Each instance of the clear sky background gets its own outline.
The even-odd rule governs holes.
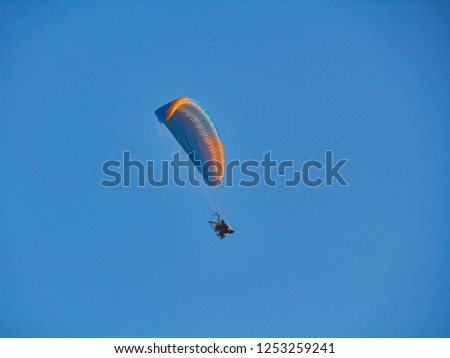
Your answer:
[[[2,2],[0,6],[0,116],[1,122],[0,337],[12,337],[450,337],[449,135],[450,129],[450,7],[448,2],[205,2]],[[176,188],[101,188],[103,161],[121,158],[123,150],[130,150],[134,159],[158,161],[169,158],[155,128],[154,109],[182,95],[198,99],[213,116],[225,146],[226,159],[259,159],[269,149],[275,159],[293,159],[299,167],[307,159],[323,160],[325,150],[332,149],[336,158],[351,159],[342,171],[351,186],[230,188],[222,191],[222,207],[236,234],[221,242],[207,225],[212,213],[195,190]]]

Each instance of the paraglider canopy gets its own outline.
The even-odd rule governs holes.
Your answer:
[[[196,167],[203,177],[205,184],[212,186],[218,185],[222,179],[224,171],[224,151],[222,142],[214,125],[208,113],[198,102],[191,98],[187,97],[180,97],[166,104],[155,111],[158,120],[166,126],[193,162]]]

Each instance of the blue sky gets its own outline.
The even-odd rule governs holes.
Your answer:
[[[0,337],[450,337],[449,145],[450,91],[449,2],[219,2],[129,2],[1,2],[0,11],[1,224],[0,229]],[[128,149],[134,159],[158,161],[169,158],[155,128],[154,109],[181,95],[198,99],[213,116],[224,144],[226,159],[259,159],[269,149],[276,160],[291,159],[300,164],[309,159],[323,160],[325,150],[332,149],[336,158],[351,159],[342,171],[351,186],[224,188],[221,205],[236,233],[224,242],[216,238],[207,223],[212,213],[193,188],[101,188],[103,161],[118,158]]]

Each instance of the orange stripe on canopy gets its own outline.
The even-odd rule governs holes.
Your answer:
[[[189,97],[181,97],[173,101],[172,102],[169,108],[166,113],[166,117],[165,121],[167,122],[173,114],[178,108],[182,104],[190,101]]]

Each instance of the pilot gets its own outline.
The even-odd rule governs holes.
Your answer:
[[[216,226],[216,230],[219,234],[221,236],[225,236],[225,234],[230,234],[234,233],[234,231],[231,226],[227,225],[222,219],[219,219],[219,221]]]

